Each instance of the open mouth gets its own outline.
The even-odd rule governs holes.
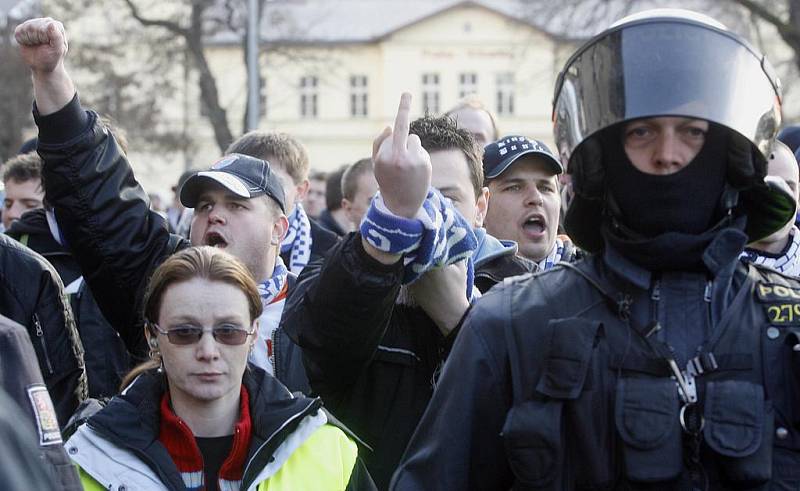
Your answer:
[[[210,232],[206,234],[204,241],[206,245],[213,247],[223,248],[227,247],[228,243],[222,235],[216,232]]]
[[[545,232],[546,226],[544,220],[540,217],[536,216],[532,216],[525,220],[523,224],[523,229],[527,232],[534,234],[541,234]]]

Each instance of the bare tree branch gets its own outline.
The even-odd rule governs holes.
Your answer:
[[[149,19],[142,16],[141,15],[138,8],[132,0],[124,0],[131,12],[132,17],[145,27],[160,27],[168,30],[179,36],[188,37],[189,33],[187,29],[180,27],[177,23],[169,21],[157,19]]]
[[[789,44],[797,43],[800,38],[800,30],[787,20],[782,19],[776,15],[769,9],[757,1],[753,0],[734,0],[734,1],[765,21],[775,26],[781,35],[788,42],[791,38],[793,41]]]

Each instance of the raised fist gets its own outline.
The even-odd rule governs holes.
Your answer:
[[[411,219],[416,215],[427,195],[431,180],[431,165],[429,153],[422,147],[419,137],[409,133],[409,117],[411,98],[410,93],[402,93],[393,131],[387,127],[373,142],[373,153],[374,173],[385,204],[394,214]]]
[[[62,23],[50,18],[39,18],[29,20],[16,27],[15,38],[20,47],[20,53],[26,63],[34,73],[47,73],[52,72],[62,64],[68,49],[66,33]]]

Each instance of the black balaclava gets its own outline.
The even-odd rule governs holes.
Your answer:
[[[721,205],[726,187],[728,152],[728,133],[717,125],[710,124],[703,147],[691,162],[676,173],[665,175],[651,175],[638,170],[633,166],[624,150],[621,125],[610,128],[603,137],[603,154],[606,171],[607,203],[609,214],[603,231],[606,241],[634,262],[651,271],[680,270],[700,270],[704,268],[702,257],[705,250],[720,230],[728,226],[729,222],[723,220],[729,212]]]
[[[707,133],[704,145],[692,161],[677,172],[667,175],[655,175],[644,173],[633,166],[624,150],[621,125],[614,128],[604,146],[607,184],[609,192],[619,209],[621,223],[644,238],[651,238],[670,232],[698,235],[708,230],[722,218],[720,200],[725,187],[727,163],[727,134],[720,128],[711,124]]]

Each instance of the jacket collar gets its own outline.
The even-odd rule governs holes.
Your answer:
[[[160,429],[158,439],[167,449],[172,459],[182,476],[188,489],[195,483],[202,482],[205,476],[203,458],[194,436],[189,427],[171,408],[169,392],[164,392],[160,406]],[[234,427],[233,441],[230,453],[219,470],[219,479],[237,483],[241,481],[250,440],[251,424],[248,393],[245,387],[241,385],[240,392],[239,418]]]
[[[14,221],[5,233],[20,241],[23,236],[28,235],[28,240],[27,245],[41,254],[46,257],[52,255],[68,255],[67,251],[53,237],[49,229],[45,209],[38,209],[27,212],[18,220]]]
[[[702,260],[711,275],[716,278],[726,278],[732,275],[744,246],[746,238],[742,232],[734,228],[728,228],[720,231],[709,244],[703,253]],[[629,260],[610,244],[607,241],[603,253],[603,261],[616,276],[639,289],[646,290],[651,286],[652,273]]]
[[[477,240],[477,246],[473,255],[473,260],[475,265],[475,269],[479,268],[490,261],[498,257],[517,254],[518,248],[517,242],[500,240],[491,235],[482,227],[473,227]]]
[[[164,445],[158,439],[160,424],[160,406],[163,394],[167,391],[166,378],[161,374],[151,370],[141,375],[121,394],[113,398],[107,406],[89,419],[88,423],[94,430],[119,447],[130,450],[159,475],[163,483],[170,489],[183,489],[183,479]],[[251,434],[244,479],[248,477],[247,468],[253,467],[257,471],[267,462],[276,448],[297,426],[305,415],[315,413],[321,406],[321,401],[302,396],[296,397],[282,384],[262,370],[249,364],[243,378],[243,384],[248,393],[251,424]]]

